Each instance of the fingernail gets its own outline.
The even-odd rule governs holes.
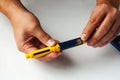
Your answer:
[[[86,36],[87,38],[86,34],[82,34],[81,37],[82,40],[86,40]]]
[[[55,40],[51,39],[50,38],[47,42],[48,47],[49,46],[52,46],[56,43]]]

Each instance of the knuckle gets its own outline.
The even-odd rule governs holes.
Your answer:
[[[89,42],[90,46],[91,45],[97,44],[96,43],[98,40],[98,38],[96,37],[92,37]]]
[[[110,33],[112,34],[109,34],[109,39],[111,39],[113,37],[114,33]]]
[[[88,21],[92,24],[95,25],[97,25],[98,21],[98,19],[96,18],[92,18]]]
[[[109,34],[111,34],[108,36],[110,36],[114,33],[116,32],[113,30],[111,30]]]
[[[99,33],[103,33],[104,34],[108,32],[111,27],[112,26],[103,25],[100,31],[99,32]]]
[[[104,45],[110,42],[108,41],[110,40],[107,40],[103,42]]]
[[[28,43],[26,43],[22,42],[24,43],[19,42],[17,45],[18,50],[25,53],[28,52],[25,50],[30,49],[28,48],[32,46]]]
[[[119,16],[119,12],[116,8],[112,8],[109,12],[109,18],[112,19],[117,18]]]
[[[33,22],[27,25],[29,25],[28,31],[32,32],[33,31],[37,29],[38,29],[39,25],[40,26],[38,22],[35,21],[31,21]]]
[[[102,9],[105,10],[109,8],[110,7],[106,4],[102,4]]]
[[[48,33],[40,33],[39,37],[41,41],[47,40],[49,37],[47,34]]]
[[[101,45],[105,44],[105,42],[103,41],[101,41],[100,44]]]
[[[113,7],[113,11],[115,14],[118,13],[118,9],[114,8]]]
[[[92,37],[91,41],[94,43],[96,43],[98,39],[97,37]]]
[[[30,29],[32,30],[37,29],[35,28],[39,25],[35,22],[32,22],[31,26],[30,24]]]
[[[17,44],[17,47],[19,51],[23,52],[22,44]]]

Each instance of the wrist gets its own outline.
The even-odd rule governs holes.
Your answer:
[[[108,4],[113,6],[117,8],[118,10],[119,6],[119,2],[120,0],[96,0],[96,3],[97,5],[102,4]]]
[[[19,15],[19,13],[28,12],[28,10],[24,7],[20,1],[21,0],[0,0],[0,4],[1,2],[0,7],[0,11],[4,14],[11,20],[13,17],[13,20],[15,16]]]

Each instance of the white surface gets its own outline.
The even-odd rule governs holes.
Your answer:
[[[108,45],[102,48],[98,48],[96,49],[89,47],[86,45],[84,45],[70,49],[64,51],[63,55],[57,59],[53,61],[49,62],[42,62],[35,60],[26,60],[23,53],[20,53],[17,49],[14,39],[13,33],[11,25],[9,21],[4,15],[0,13],[0,36],[1,34],[0,41],[0,48],[1,52],[0,53],[0,80],[120,80],[120,55],[110,46],[112,45]],[[25,6],[35,14],[39,19],[45,31],[49,33],[53,37],[61,41],[64,41],[75,38],[79,36],[81,32],[89,18],[90,14],[92,10],[95,5],[95,0],[94,1],[88,0],[22,0]]]

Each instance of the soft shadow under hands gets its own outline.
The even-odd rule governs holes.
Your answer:
[[[74,66],[74,64],[72,60],[70,58],[70,56],[69,58],[66,54],[65,56],[66,53],[63,54],[56,59],[51,61],[49,61],[44,63],[48,66],[59,68],[69,68]]]

